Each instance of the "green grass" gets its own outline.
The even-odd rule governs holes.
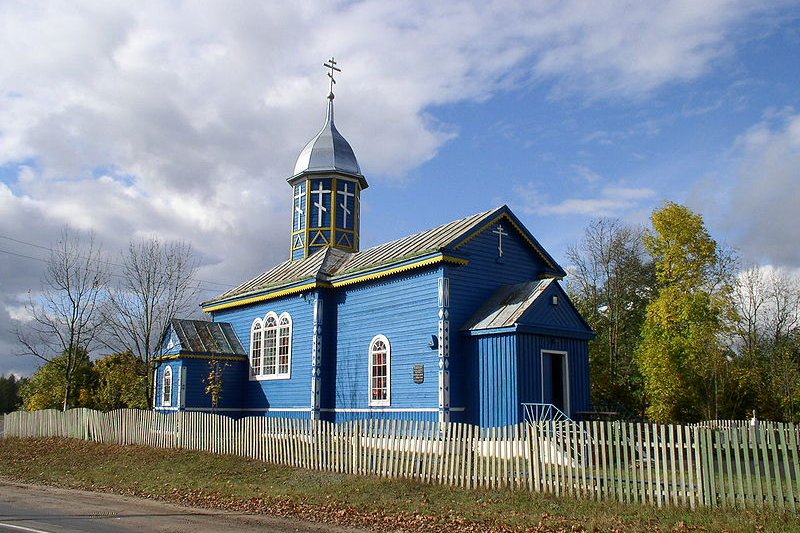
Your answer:
[[[360,477],[277,466],[236,457],[188,451],[105,445],[71,439],[0,439],[0,479],[137,495],[199,506],[289,516],[379,530],[452,531],[800,531],[800,516],[775,512],[676,509],[580,500],[511,490],[467,490],[409,481]]]

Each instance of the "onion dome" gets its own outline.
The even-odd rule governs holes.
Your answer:
[[[326,120],[324,125],[317,135],[312,138],[302,150],[296,162],[291,180],[303,173],[336,172],[354,176],[365,182],[353,150],[348,142],[339,132],[334,124],[333,95],[331,94],[329,98]],[[366,188],[364,183],[361,188]]]

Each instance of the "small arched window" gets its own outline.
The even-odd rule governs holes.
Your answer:
[[[171,406],[172,402],[172,368],[169,366],[167,366],[164,371],[163,377],[162,390],[162,406]]]
[[[391,348],[388,339],[383,335],[378,335],[371,340],[369,352],[369,405],[374,406],[386,406],[390,405],[390,398]]]
[[[251,331],[250,368],[250,374],[252,378],[260,374],[262,370],[262,346],[263,324],[262,319],[258,318],[253,323]]]

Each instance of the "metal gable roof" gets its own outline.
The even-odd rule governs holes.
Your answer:
[[[203,304],[254,293],[291,284],[297,282],[317,278],[322,271],[328,256],[332,254],[348,254],[335,248],[328,247],[301,260],[289,260],[282,262],[260,275],[242,284]]]
[[[552,279],[544,279],[519,284],[504,286],[496,290],[489,298],[472,316],[464,325],[463,330],[480,330],[509,327],[514,325],[531,306],[544,292],[549,285],[556,281]]]
[[[466,217],[362,251],[352,253],[329,247],[301,260],[287,260],[260,275],[201,305],[205,307],[227,300],[240,298],[294,285],[306,281],[333,281],[351,275],[377,270],[432,254],[449,252],[463,245],[465,240],[488,228],[487,224],[505,215],[534,247],[546,263],[554,265],[553,274],[559,276],[563,275],[563,271],[537,243],[505,205],[495,209]]]
[[[478,225],[497,210],[496,209],[467,217],[427,230],[414,234],[355,253],[350,254],[350,258],[337,273],[337,275],[346,275],[386,265],[443,250],[457,238]]]
[[[199,320],[173,319],[170,324],[177,335],[183,351],[201,353],[211,353],[231,355],[247,355],[230,324],[223,322],[211,322]]]

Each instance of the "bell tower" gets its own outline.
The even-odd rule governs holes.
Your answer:
[[[292,229],[291,238],[291,260],[297,260],[305,258],[325,247],[334,247],[350,252],[359,251],[360,229],[360,192],[368,187],[351,146],[334,125],[334,72],[341,72],[333,57],[323,65],[330,70],[327,74],[330,80],[326,119],[322,129],[306,145],[298,157],[292,177],[287,180],[293,189]]]

